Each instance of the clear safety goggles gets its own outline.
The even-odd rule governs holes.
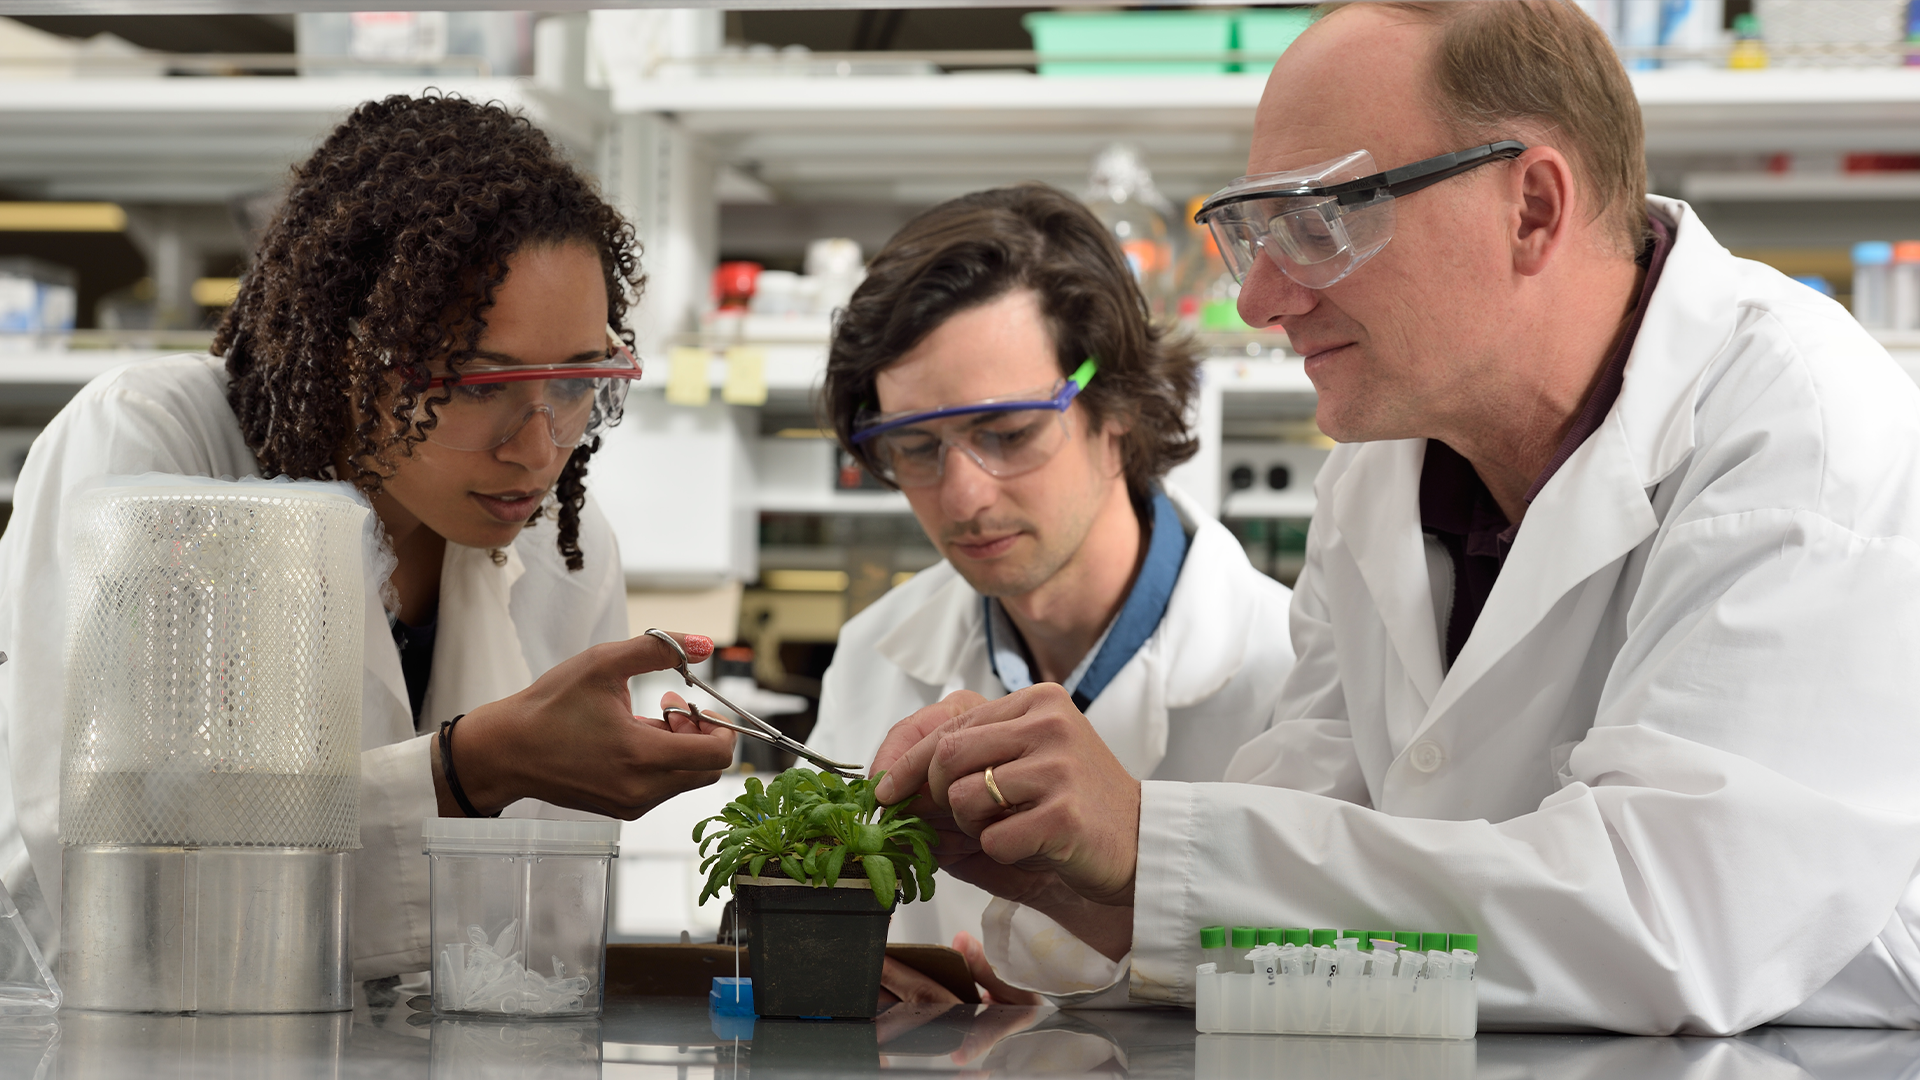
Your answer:
[[[928,487],[941,481],[949,448],[960,451],[985,473],[998,478],[1011,478],[1045,466],[1067,440],[1066,410],[1097,372],[1097,359],[1090,357],[1070,376],[1052,388],[921,411],[871,414],[857,421],[852,443],[862,448],[880,476],[901,488]]]
[[[642,364],[609,326],[604,359],[553,365],[528,365],[469,362],[451,371],[446,364],[427,365],[427,395],[419,405],[422,433],[429,442],[453,450],[490,451],[511,441],[536,416],[541,417],[554,446],[567,450],[619,423],[629,387],[642,375]]]
[[[1194,222],[1208,226],[1231,274],[1242,283],[1263,252],[1289,279],[1309,289],[1325,289],[1341,280],[1388,244],[1394,229],[1393,201],[1492,161],[1514,159],[1528,148],[1517,141],[1503,141],[1431,158],[1382,172],[1376,171],[1372,156],[1364,149],[1332,161],[1296,170],[1241,177],[1209,198],[1195,215]]]

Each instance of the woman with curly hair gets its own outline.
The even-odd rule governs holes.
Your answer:
[[[0,669],[0,719],[6,730],[12,798],[0,798],[0,869],[41,942],[55,942],[59,911],[58,779],[64,678],[60,643],[31,632],[58,597],[58,516],[67,494],[101,476],[155,472],[208,477],[282,476],[352,482],[373,505],[397,563],[388,581],[368,583],[386,599],[388,625],[368,627],[362,727],[362,849],[357,860],[353,947],[359,980],[426,969],[428,887],[417,831],[423,817],[574,810],[634,818],[676,793],[712,782],[732,758],[732,733],[674,715],[672,725],[631,715],[627,678],[670,665],[667,647],[652,638],[627,639],[624,584],[614,534],[583,486],[589,460],[638,372],[625,319],[642,281],[632,229],[534,126],[502,108],[444,96],[394,97],[360,106],[292,176],[287,195],[213,341],[212,356],[180,356],[118,368],[86,386],[37,440],[16,487],[15,512],[0,546],[0,644],[16,661]],[[712,649],[706,638],[682,639],[695,660]]]

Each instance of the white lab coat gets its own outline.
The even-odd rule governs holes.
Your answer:
[[[1236,747],[1267,728],[1293,653],[1284,625],[1290,590],[1252,567],[1237,539],[1170,485],[1167,492],[1192,539],[1161,625],[1093,701],[1086,716],[1133,776],[1175,781],[1219,780]],[[955,691],[966,688],[993,699],[1007,692],[991,668],[985,639],[982,597],[944,561],[891,591],[843,626],[832,663],[824,677],[817,722],[808,744],[837,760],[868,763],[894,723]],[[905,905],[893,917],[891,940],[946,944],[961,930],[979,937],[990,896],[978,888],[942,875],[932,902]],[[1003,918],[1012,918],[1016,909],[1003,903],[993,909]]]
[[[1920,1026],[1920,886],[1920,391],[1834,301],[1721,247],[1682,202],[1650,198],[1650,210],[1676,226],[1675,241],[1631,354],[1617,404],[1534,501],[1476,627],[1451,669],[1444,672],[1416,499],[1425,443],[1415,440],[1341,446],[1316,481],[1319,504],[1291,614],[1300,655],[1273,728],[1239,751],[1224,785],[1144,785],[1130,987],[1135,1001],[1190,1002],[1199,925],[1341,926],[1478,932],[1481,1023],[1492,1028],[1602,1028],[1637,1034],[1734,1032],[1768,1022],[1858,1026]]]
[[[0,871],[39,941],[57,950],[60,877],[58,814],[64,685],[63,640],[44,629],[58,623],[61,596],[58,539],[62,496],[92,477],[153,472],[233,478],[258,475],[258,465],[226,400],[226,375],[221,361],[207,356],[178,356],[120,367],[90,382],[37,438],[16,486],[13,516],[0,543],[0,649],[12,657],[0,670],[0,733],[4,733],[7,769],[0,770]],[[557,550],[551,518],[522,532],[499,567],[485,550],[448,545],[442,574],[432,677],[421,725],[431,733],[445,719],[521,690],[543,671],[594,644],[627,636],[624,584],[614,535],[591,499],[580,523],[585,569],[571,574]],[[356,979],[423,970],[429,966],[427,861],[422,854],[421,822],[437,814],[428,755],[431,735],[416,735],[397,653],[375,583],[369,582],[362,723],[361,850],[356,854],[352,941]],[[528,800],[508,812],[525,816],[566,814]]]

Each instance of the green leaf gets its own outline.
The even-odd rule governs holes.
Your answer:
[[[891,883],[882,902],[891,907],[897,896],[909,901],[931,897],[936,862],[931,847],[938,841],[933,828],[906,810],[907,803],[881,808],[873,791],[880,777],[847,779],[798,766],[766,781],[749,776],[744,793],[695,827],[692,835],[708,878],[701,894],[702,902],[720,892],[737,875],[765,876],[775,864],[790,880],[818,885],[835,884],[848,872],[848,859],[860,864],[872,885],[878,875]]]
[[[892,909],[894,905],[898,886],[896,874],[891,861],[882,857],[862,858],[861,864],[864,868],[876,898],[884,909]]]

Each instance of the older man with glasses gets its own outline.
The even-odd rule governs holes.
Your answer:
[[[1236,746],[1266,729],[1292,656],[1284,622],[1289,590],[1252,567],[1235,538],[1162,478],[1196,448],[1185,421],[1199,371],[1191,345],[1153,326],[1122,252],[1093,215],[1070,196],[1039,184],[967,195],[924,213],[888,242],[836,327],[825,388],[827,411],[841,441],[875,476],[900,489],[945,561],[892,591],[846,624],[825,681],[812,746],[829,757],[868,762],[894,723],[935,701],[982,701],[1043,685],[1086,720],[1112,760],[1132,778],[1219,781]],[[972,958],[977,976],[1002,1000],[1019,996],[986,971],[975,939],[1002,868],[955,830],[935,898],[894,915],[894,941],[957,942]],[[1062,889],[986,911],[988,941],[1066,934],[1049,916],[1053,899],[1077,906],[1081,898]],[[895,967],[887,985],[906,996],[927,988]]]
[[[899,726],[878,755],[884,801],[928,791],[1005,871],[1004,896],[1068,888],[1088,904],[1064,918],[1081,945],[988,954],[1006,974],[1076,993],[1098,969],[1137,1001],[1191,1002],[1201,925],[1392,926],[1477,932],[1480,1016],[1485,1026],[1727,1034],[1765,1023],[1920,1027],[1920,663],[1920,392],[1834,301],[1721,247],[1685,203],[1646,195],[1642,128],[1633,89],[1601,29],[1565,0],[1346,4],[1321,17],[1277,63],[1257,115],[1249,172],[1200,211],[1243,284],[1239,310],[1253,326],[1284,326],[1317,388],[1319,427],[1342,444],[1325,467],[1291,623],[1299,655],[1274,725],[1241,749],[1220,786],[1139,781],[1129,776],[1054,695],[1028,690],[991,703],[935,706]]]

